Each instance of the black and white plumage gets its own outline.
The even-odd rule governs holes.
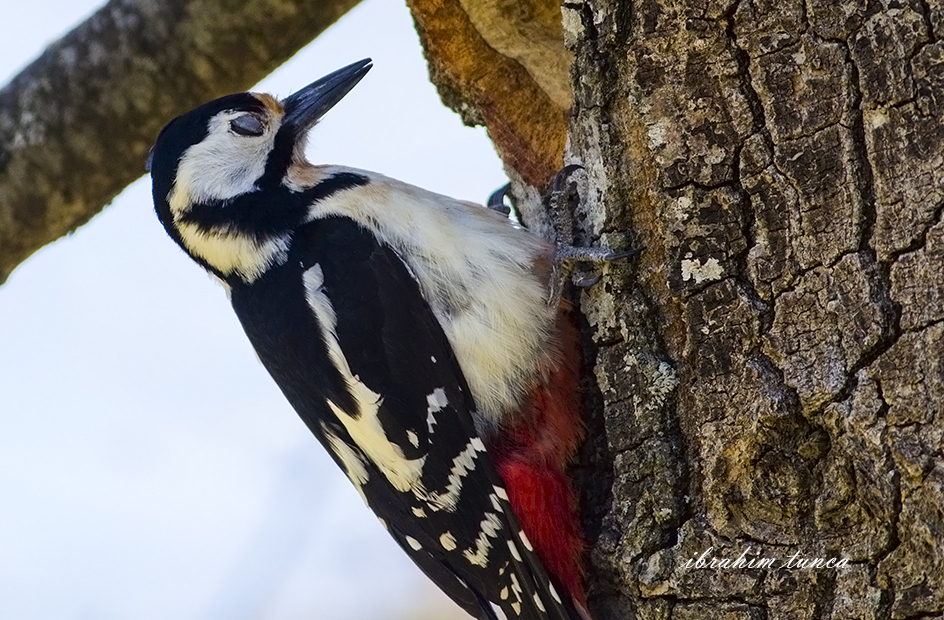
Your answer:
[[[159,135],[149,158],[156,212],[170,236],[196,261],[227,284],[234,309],[258,355],[293,407],[337,462],[398,543],[439,587],[474,617],[572,620],[580,617],[571,601],[559,595],[518,523],[479,433],[500,421],[541,369],[554,312],[546,306],[546,287],[532,274],[533,262],[548,252],[546,245],[488,209],[440,196],[372,173],[333,166],[312,166],[303,159],[306,133],[371,67],[363,60],[315,82],[281,102],[267,95],[242,93],[212,101],[170,122]]]

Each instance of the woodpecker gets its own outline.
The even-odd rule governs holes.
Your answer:
[[[240,93],[218,98],[172,120],[161,131],[148,157],[156,213],[170,237],[195,261],[225,284],[235,311],[261,361],[288,400],[402,548],[435,584],[472,616],[486,620],[588,620],[581,557],[583,549],[574,491],[564,469],[582,440],[578,377],[579,356],[576,330],[554,289],[555,247],[495,210],[443,196],[374,173],[335,165],[313,165],[304,158],[308,131],[363,78],[373,65],[368,58],[331,73],[282,100],[266,94]]]

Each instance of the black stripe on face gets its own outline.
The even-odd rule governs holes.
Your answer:
[[[178,218],[179,223],[191,223],[208,230],[212,229],[238,232],[259,240],[271,238],[293,230],[305,222],[309,207],[341,191],[368,184],[369,180],[366,176],[355,173],[344,172],[331,175],[314,186],[301,192],[293,192],[282,184],[275,188],[245,194],[229,200],[195,204]]]
[[[281,127],[275,137],[272,149],[269,154],[264,172],[259,181],[259,187],[270,189],[281,185],[294,156],[295,147],[297,142],[304,139],[305,135],[297,135],[289,128]]]
[[[340,191],[366,185],[370,182],[367,176],[361,174],[350,172],[341,172],[330,176],[311,188],[302,191],[301,194],[305,203],[309,205],[319,202]]]

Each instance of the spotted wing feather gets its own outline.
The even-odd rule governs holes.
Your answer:
[[[470,416],[475,406],[445,335],[402,259],[348,218],[318,219],[297,230],[286,265],[271,270],[251,286],[233,288],[232,302],[262,360],[300,416],[329,451],[400,545],[435,583],[469,613],[482,618],[569,619],[578,617],[568,603],[562,603],[520,529],[484,445],[477,436]]]

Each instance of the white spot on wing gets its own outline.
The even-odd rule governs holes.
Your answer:
[[[522,559],[516,545],[510,539],[507,543],[509,550],[511,554],[515,560],[520,562]]]
[[[480,532],[475,542],[475,550],[469,549],[463,552],[464,557],[472,564],[477,565],[483,568],[487,566],[488,554],[491,548],[491,543],[488,538],[497,538],[497,532],[501,529],[502,525],[501,521],[495,513],[485,513],[485,518],[480,524]]]
[[[406,536],[405,538],[410,547],[415,550],[418,551],[422,549],[422,545],[414,538],[410,536]]]
[[[427,517],[427,514],[426,514],[424,509],[420,507],[414,507],[411,509],[415,517],[423,518]]]
[[[485,448],[482,440],[476,437],[472,439],[463,451],[454,458],[448,479],[448,483],[444,493],[430,493],[427,499],[429,506],[434,510],[440,510],[444,509],[450,511],[455,510],[461,493],[463,478],[475,469],[476,452],[484,452]]]
[[[419,439],[416,433],[411,430],[407,430],[406,433],[407,437],[411,444],[415,447],[419,447]]]
[[[551,595],[557,603],[562,603],[562,602],[557,592],[553,585],[554,584],[548,583],[548,589]]]
[[[319,306],[326,305],[327,307],[321,310],[326,314],[330,314],[332,326],[336,324],[336,317],[330,302],[324,294],[322,289],[324,282],[324,276],[323,271],[320,265],[316,263],[303,273],[303,284],[305,288],[307,301],[314,311],[318,314],[318,310],[314,308],[313,297],[317,297],[317,303]]]
[[[539,610],[539,611],[544,612],[546,611],[543,602],[537,593],[534,593],[533,597],[534,599],[535,604]]]
[[[516,575],[513,571],[509,576],[511,580],[511,591],[517,602],[511,604],[516,613],[520,615],[521,612],[522,590]]]
[[[504,488],[499,486],[494,486],[493,488],[497,496],[503,500],[508,501],[508,496]]]
[[[436,388],[431,394],[427,396],[428,410],[427,424],[429,433],[433,433],[433,426],[437,423],[433,414],[443,409],[448,404],[448,400],[443,389],[441,388]]]
[[[440,542],[444,549],[448,551],[452,551],[457,547],[456,540],[452,533],[447,531],[440,536]]]
[[[336,315],[329,299],[323,291],[324,276],[320,265],[316,264],[302,274],[308,303],[318,320],[322,335],[327,346],[330,360],[345,380],[356,404],[356,412],[346,412],[329,399],[327,403],[337,418],[350,435],[352,440],[381,471],[391,484],[399,491],[419,490],[420,482],[425,456],[417,459],[407,459],[401,448],[388,438],[377,415],[383,399],[354,376],[338,341],[336,333]]]
[[[528,551],[533,551],[533,548],[528,538],[523,530],[519,532],[519,538],[524,546]]]
[[[436,388],[432,393],[427,396],[428,407],[428,411],[433,412],[437,412],[445,407],[448,403],[448,399],[445,394],[443,388]]]

